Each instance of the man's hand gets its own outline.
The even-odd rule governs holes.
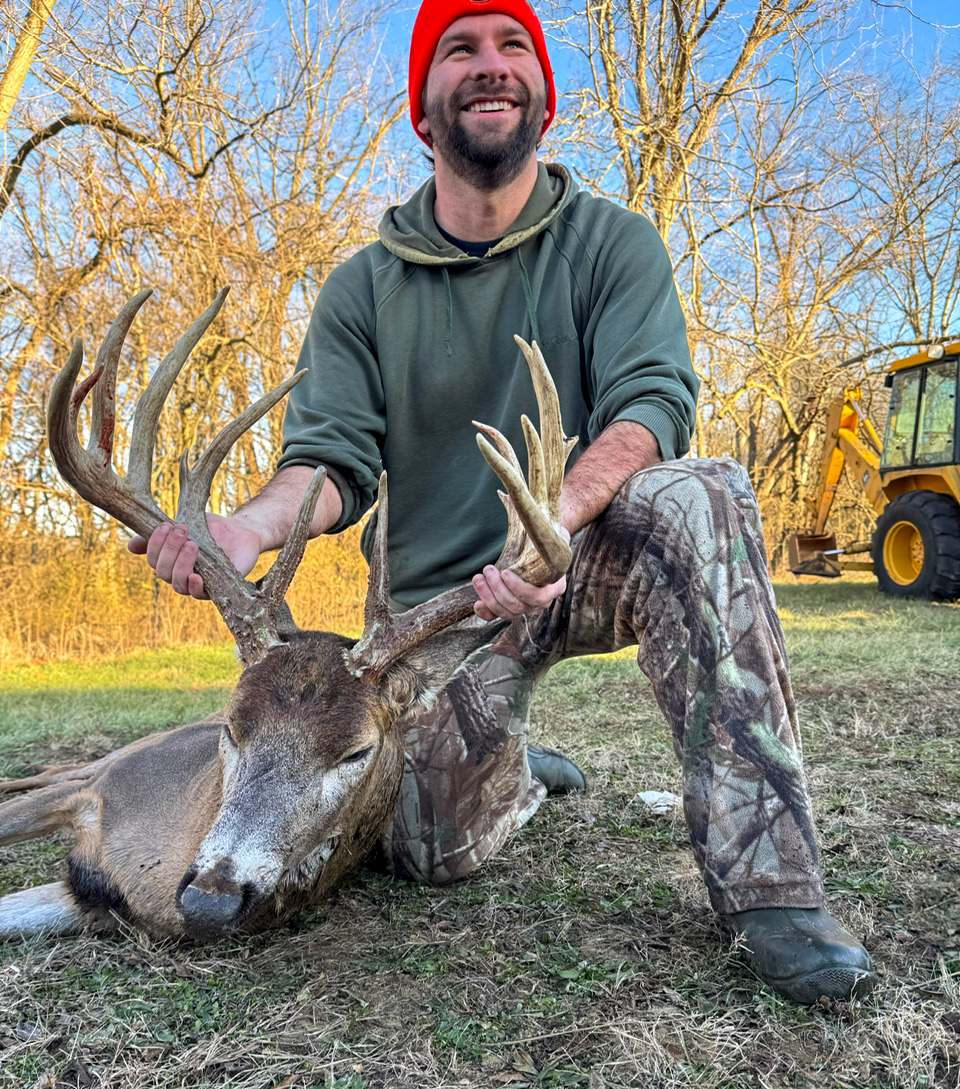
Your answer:
[[[193,570],[199,551],[198,544],[189,538],[186,527],[181,524],[165,523],[157,527],[147,540],[137,535],[128,542],[128,550],[135,554],[145,555],[149,564],[161,580],[169,583],[177,593],[200,599],[207,599],[202,577]],[[246,576],[254,566],[261,552],[261,542],[258,534],[235,519],[208,514],[207,521],[212,535],[242,576]]]
[[[472,584],[478,595],[478,600],[474,605],[474,613],[487,622],[498,618],[512,620],[526,614],[538,611],[548,606],[566,591],[566,576],[550,584],[538,586],[529,583],[511,570],[501,571],[492,564],[486,566],[481,573],[473,577]],[[558,527],[569,543],[570,536],[565,527]]]
[[[213,537],[243,577],[250,573],[261,554],[281,547],[289,535],[304,495],[314,475],[314,467],[297,465],[283,468],[270,480],[262,491],[229,517],[207,514],[207,523]],[[171,584],[177,593],[203,599],[208,597],[201,577],[193,570],[199,550],[196,543],[190,540],[186,528],[180,524],[166,523],[157,527],[147,540],[137,535],[127,545],[133,554],[144,555],[159,578]],[[340,517],[342,505],[338,489],[328,478],[324,485],[311,522],[310,536],[315,537],[327,531]]]
[[[535,586],[524,581],[520,576],[509,570],[501,571],[492,565],[487,565],[481,573],[473,577],[472,582],[479,599],[474,605],[475,614],[487,621],[499,618],[511,620],[523,615],[543,609],[564,593],[566,586],[566,575],[556,582],[543,586]]]

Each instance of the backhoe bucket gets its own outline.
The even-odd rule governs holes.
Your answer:
[[[809,575],[830,578],[840,577],[841,571],[838,561],[839,553],[835,534],[820,534],[798,533],[793,535],[787,540],[788,557],[791,572],[796,575]]]

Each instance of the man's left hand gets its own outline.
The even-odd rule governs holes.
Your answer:
[[[487,621],[499,618],[511,620],[526,614],[541,610],[563,594],[566,588],[566,575],[556,582],[543,586],[535,586],[524,581],[519,575],[509,570],[501,571],[492,565],[487,565],[481,573],[473,577],[472,583],[479,597],[474,607],[475,614]]]

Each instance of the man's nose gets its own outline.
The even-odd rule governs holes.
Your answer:
[[[486,79],[492,82],[508,80],[510,74],[510,70],[505,58],[501,52],[494,43],[490,42],[479,46],[473,54],[471,68],[471,77],[476,80]]]

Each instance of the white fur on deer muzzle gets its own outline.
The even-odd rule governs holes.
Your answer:
[[[258,901],[271,895],[290,878],[314,878],[330,855],[340,832],[340,810],[372,758],[372,752],[364,758],[339,765],[313,777],[293,773],[291,769],[251,775],[238,768],[235,775],[228,774],[227,797],[214,826],[201,844],[193,868],[197,872],[191,884],[217,888],[225,882]]]

